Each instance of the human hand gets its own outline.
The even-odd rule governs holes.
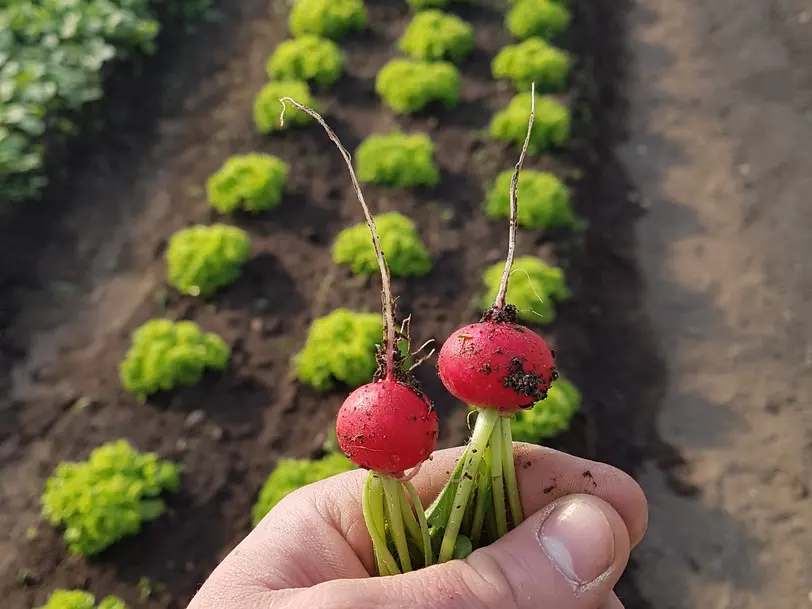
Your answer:
[[[301,489],[282,500],[213,572],[192,601],[188,609],[397,609],[407,607],[415,609],[622,609],[622,605],[612,591],[628,561],[630,549],[641,540],[647,525],[647,504],[641,489],[630,477],[615,468],[537,446],[516,443],[514,450],[517,474],[526,521],[497,542],[475,551],[467,558],[392,577],[369,577],[374,570],[372,547],[362,515],[361,492],[366,471],[352,471]],[[414,483],[425,505],[442,489],[463,449],[440,450],[422,468]]]

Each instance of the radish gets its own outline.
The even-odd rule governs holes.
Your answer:
[[[510,184],[510,238],[505,268],[495,302],[479,322],[459,329],[446,340],[439,353],[438,370],[442,382],[452,395],[476,408],[477,418],[471,439],[461,459],[462,466],[450,482],[445,497],[441,496],[429,510],[434,532],[442,530],[443,535],[439,556],[440,563],[451,559],[462,527],[474,546],[478,545],[486,518],[492,508],[494,524],[493,538],[502,537],[508,530],[506,495],[513,527],[523,520],[514,466],[510,420],[512,414],[545,398],[549,387],[557,377],[553,353],[542,337],[519,323],[516,308],[506,303],[507,288],[515,253],[518,208],[517,185],[532,131],[535,111],[535,88],[533,84],[531,95],[531,108],[526,138]],[[444,500],[447,505],[453,494],[452,509],[438,509],[443,517],[435,518],[435,512]]]
[[[339,410],[336,426],[337,439],[342,450],[352,462],[368,471],[362,498],[364,518],[372,540],[379,575],[392,575],[413,570],[409,541],[422,554],[423,566],[430,566],[434,560],[427,520],[420,500],[410,480],[435,448],[438,434],[438,419],[432,404],[419,387],[412,370],[434,354],[433,349],[410,367],[405,366],[409,358],[417,355],[433,341],[428,342],[405,358],[398,347],[398,341],[405,339],[409,354],[410,336],[410,318],[405,319],[399,332],[395,326],[395,306],[391,289],[390,272],[381,248],[375,224],[365,200],[348,152],[332,129],[316,111],[285,96],[282,100],[282,122],[287,102],[315,119],[323,128],[342,154],[350,174],[353,186],[367,222],[381,275],[384,339],[378,350],[378,368],[374,381],[355,390],[346,399]],[[397,555],[397,561],[388,544],[390,539]]]

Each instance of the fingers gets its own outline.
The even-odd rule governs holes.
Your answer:
[[[625,609],[622,603],[614,592],[612,592],[609,597],[604,603],[600,605],[599,609]]]
[[[354,581],[346,580],[330,582],[295,592],[285,598],[293,608],[316,607],[323,609],[395,609],[407,605],[416,609],[483,609],[495,607],[507,609],[617,609],[620,603],[604,604],[616,600],[612,591],[628,561],[630,548],[629,533],[622,518],[612,506],[595,496],[576,495],[559,500],[533,515],[519,527],[494,544],[476,551],[466,560],[446,563],[401,576]]]

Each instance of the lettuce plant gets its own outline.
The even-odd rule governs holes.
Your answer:
[[[570,110],[551,97],[543,96],[536,99],[535,120],[528,149],[531,154],[539,154],[553,147],[562,146],[569,140],[571,131]],[[505,109],[498,112],[493,118],[490,125],[491,136],[496,140],[521,146],[525,140],[531,104],[531,92],[517,94]]]
[[[474,30],[473,26],[454,15],[448,14],[438,10],[428,10],[417,13],[407,27],[398,43],[400,50],[415,59],[429,61],[448,60],[454,62],[459,62],[469,55],[474,46]]]
[[[392,275],[405,277],[426,275],[431,269],[433,264],[432,257],[424,245],[412,221],[398,212],[391,212],[378,215],[374,218],[380,242],[381,248],[384,253]],[[373,246],[370,240],[367,224],[363,222],[340,232],[333,247],[333,260],[338,264],[348,264],[354,274],[374,274],[379,272]]]
[[[519,318],[526,323],[546,324],[555,320],[555,302],[566,300],[569,296],[562,269],[551,266],[539,258],[531,256],[523,256],[516,259],[513,266],[513,272],[507,293],[507,301],[516,306],[519,312]],[[495,300],[505,263],[499,262],[486,269],[483,278],[486,289],[479,304],[484,308],[489,307]]]
[[[231,283],[239,277],[242,265],[250,258],[251,239],[246,232],[236,227],[223,224],[215,224],[210,226],[200,225],[187,228],[177,232],[170,238],[166,254],[169,283],[181,293],[194,296],[209,296],[222,287]]]
[[[131,346],[119,368],[120,378],[125,389],[143,400],[149,395],[161,391],[168,391],[180,386],[186,386],[198,383],[206,369],[221,371],[226,369],[231,355],[229,346],[216,334],[203,332],[198,325],[190,321],[173,321],[166,319],[157,319],[146,322],[133,333]]]
[[[570,59],[569,54],[556,48],[539,38],[531,38],[515,45],[510,45],[502,49],[492,62],[492,74],[495,79],[509,79],[518,91],[529,91],[533,82],[539,90],[558,91],[566,88],[570,67]]]
[[[559,377],[551,386],[545,399],[536,403],[532,409],[523,410],[517,413],[512,423],[513,441],[536,443],[555,436],[567,430],[574,414],[580,409],[581,401],[581,395],[577,388],[569,381]]]
[[[254,527],[286,496],[302,487],[356,468],[340,451],[330,454],[319,460],[296,459],[284,458],[280,459],[262,487],[257,501],[252,510],[252,520]]]
[[[578,224],[571,208],[569,190],[566,185],[553,174],[525,168],[519,176],[518,195],[520,203],[518,210],[518,221],[521,226],[530,229],[542,229],[572,227]],[[492,218],[509,218],[510,187],[513,171],[508,170],[500,173],[486,199],[486,215]]]
[[[451,4],[472,4],[475,0],[407,0],[407,4],[415,11],[422,11],[428,9],[444,8]]]
[[[315,320],[311,325],[304,348],[294,358],[295,372],[298,380],[323,392],[331,390],[339,383],[354,388],[371,381],[377,367],[376,356],[376,346],[382,339],[382,323],[381,316],[377,314],[357,313],[343,308],[335,310],[326,316]]]
[[[328,39],[313,35],[307,34],[293,39],[287,40],[279,44],[267,63],[267,72],[272,80],[289,81],[305,81],[312,82],[321,87],[328,87],[336,82],[341,76],[344,70],[345,61],[343,53],[336,43]]]
[[[367,27],[367,12],[363,0],[295,0],[289,18],[289,26],[293,35],[297,37],[310,34],[332,39],[342,38],[347,32],[362,30]]]
[[[41,606],[36,609],[127,609],[127,605],[119,598],[115,596],[106,596],[97,606],[93,594],[80,590],[76,590],[56,589],[50,595],[48,600],[45,605]]]
[[[267,210],[278,207],[281,202],[288,178],[289,165],[280,159],[270,155],[253,153],[244,155],[233,156],[207,181],[206,188],[209,202],[219,213],[227,213],[240,209],[251,212]]]
[[[509,11],[506,18],[506,24],[507,28],[513,36],[521,40],[533,37],[540,37],[546,39],[552,39],[562,34],[568,29],[570,21],[570,13],[564,4],[551,0],[519,0]]]
[[[253,113],[255,125],[259,132],[265,134],[280,130],[303,126],[311,123],[315,120],[307,114],[287,104],[284,115],[284,125],[280,120],[282,109],[280,98],[288,97],[319,112],[320,106],[311,94],[310,88],[306,82],[292,80],[290,81],[274,81],[265,85],[254,100]]]
[[[178,490],[180,486],[180,471],[178,466],[168,461],[160,461],[155,453],[138,453],[126,440],[118,440],[94,449],[86,462],[61,462],[46,483],[42,498],[43,514],[51,524],[65,528],[64,538],[71,552],[86,556],[98,553],[120,539],[138,533],[142,523],[158,519],[166,510],[165,504],[159,496],[165,492]]]
[[[374,134],[365,139],[356,151],[356,160],[359,180],[363,183],[368,183],[399,188],[410,188],[418,186],[433,187],[437,185],[440,177],[439,170],[434,160],[435,146],[427,134],[406,134],[398,132],[388,134]]]
[[[459,99],[461,83],[460,73],[454,65],[446,62],[432,63],[407,59],[393,59],[382,68],[376,78],[376,91],[381,97],[386,105],[399,114],[405,114],[417,112],[432,103],[437,102],[447,107],[455,107]]]

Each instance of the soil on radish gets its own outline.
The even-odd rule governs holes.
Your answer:
[[[136,607],[184,607],[204,578],[249,529],[255,495],[279,456],[316,456],[346,392],[320,395],[290,379],[289,357],[301,348],[311,320],[339,306],[378,312],[378,279],[353,276],[330,261],[330,245],[339,230],[362,219],[343,163],[318,126],[266,138],[253,133],[250,102],[266,80],[265,60],[285,35],[285,3],[247,0],[220,4],[224,15],[197,35],[167,46],[138,73],[115,78],[113,91],[97,111],[109,126],[68,155],[44,201],[0,218],[0,464],[0,593],[9,607],[23,609],[42,601],[53,587],[89,587],[100,596],[114,592]],[[638,211],[627,199],[628,185],[613,155],[624,113],[621,97],[623,16],[615,1],[573,0],[575,19],[565,46],[577,54],[572,103],[577,133],[569,151],[527,161],[526,167],[553,171],[573,184],[576,210],[591,223],[583,236],[544,241],[536,232],[520,231],[517,254],[539,254],[564,266],[573,296],[542,334],[557,348],[559,369],[583,391],[584,409],[554,446],[579,455],[605,460],[633,473],[643,460],[659,454],[649,407],[660,393],[662,372],[642,316],[632,228]],[[498,1],[459,6],[458,13],[477,27],[477,48],[463,68],[463,98],[458,108],[395,118],[379,104],[373,89],[375,73],[396,51],[395,42],[409,19],[405,2],[367,0],[373,31],[344,41],[349,73],[323,98],[326,118],[351,151],[367,134],[400,128],[428,132],[436,143],[442,178],[437,190],[400,191],[368,187],[365,194],[377,211],[398,210],[414,219],[436,262],[428,277],[393,281],[401,318],[413,312],[416,345],[430,336],[442,341],[455,329],[482,317],[476,302],[483,270],[506,254],[507,224],[487,219],[481,211],[487,183],[516,162],[517,150],[491,143],[483,133],[491,116],[511,99],[511,91],[490,79],[490,59],[508,42]],[[41,485],[60,460],[84,458],[93,447],[119,436],[184,464],[183,490],[169,499],[170,513],[89,562],[71,559],[58,533],[38,520]],[[251,151],[273,153],[292,163],[290,194],[278,210],[258,217],[236,216],[234,222],[252,233],[255,255],[240,280],[206,303],[164,290],[163,247],[175,229],[213,220],[200,187],[229,155]],[[154,316],[194,320],[233,345],[233,359],[227,373],[207,376],[200,385],[140,404],[121,390],[116,370],[135,327]],[[419,380],[440,413],[442,446],[459,444],[467,437],[466,410],[445,393],[431,364],[418,369]],[[633,569],[617,588],[628,609],[644,607],[633,587]],[[151,597],[141,600],[137,583],[145,576],[153,583]],[[90,400],[87,407],[75,408],[81,397]]]

